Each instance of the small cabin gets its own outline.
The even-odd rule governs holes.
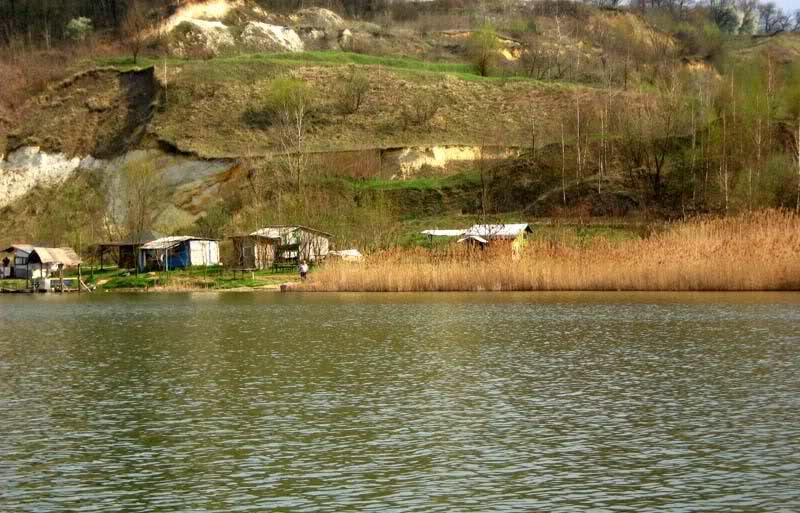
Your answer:
[[[58,272],[60,268],[69,268],[78,267],[81,263],[81,259],[73,249],[68,247],[58,248],[52,248],[22,244],[7,247],[3,252],[9,255],[0,260],[3,264],[2,269],[3,278],[31,279],[51,276]]]
[[[28,266],[28,261],[30,254],[34,249],[34,245],[22,244],[16,244],[3,250],[3,254],[0,260],[1,265],[0,270],[0,278],[23,279],[28,279],[30,276],[30,270]]]
[[[315,229],[300,225],[270,225],[255,231],[249,235],[277,240],[277,245],[273,260],[280,262],[298,263],[302,260],[313,262],[324,260],[329,255],[331,244],[331,234]]]
[[[140,272],[155,270],[164,270],[183,269],[198,266],[214,266],[220,264],[220,257],[219,244],[217,240],[199,237],[185,236],[173,236],[160,238],[142,245],[139,250],[138,268]]]
[[[247,235],[229,237],[233,245],[234,260],[232,263],[235,269],[259,270],[268,269],[273,263],[282,239],[269,237],[264,235],[251,234]]]

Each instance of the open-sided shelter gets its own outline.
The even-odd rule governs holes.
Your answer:
[[[117,264],[122,269],[132,269],[136,267],[137,255],[138,250],[146,243],[162,238],[163,235],[151,230],[147,230],[142,232],[132,234],[123,240],[101,243],[94,245],[102,269],[104,262],[104,256],[110,253],[112,257],[116,257]]]
[[[56,248],[34,247],[29,256],[28,261],[29,275],[31,278],[46,277],[56,274],[60,270],[66,268],[73,268],[81,266],[81,260],[78,254],[71,248]]]

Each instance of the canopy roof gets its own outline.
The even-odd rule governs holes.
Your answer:
[[[46,265],[53,264],[62,264],[66,267],[75,267],[81,264],[81,260],[78,254],[71,248],[56,248],[34,247],[29,257],[29,263],[38,263]]]

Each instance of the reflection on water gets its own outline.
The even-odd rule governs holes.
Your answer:
[[[625,294],[283,295],[279,294],[95,295],[88,297],[0,297],[0,512],[86,511],[155,512],[312,511],[721,511],[766,512],[800,510],[800,294],[701,295]]]

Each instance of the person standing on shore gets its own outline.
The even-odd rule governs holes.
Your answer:
[[[299,267],[299,272],[301,280],[304,281],[306,280],[309,269],[309,267],[305,260],[302,260]]]

